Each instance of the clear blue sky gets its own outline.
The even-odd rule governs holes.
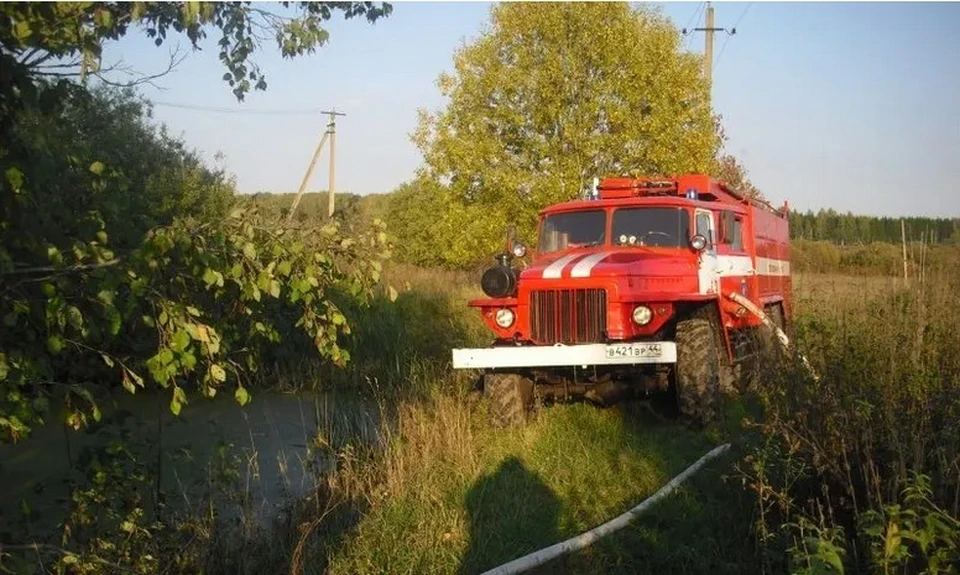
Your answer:
[[[752,179],[775,204],[787,199],[795,210],[826,208],[872,215],[960,216],[960,3],[739,3],[715,2],[716,26],[738,26],[735,37],[717,36],[713,105],[724,116],[730,150],[746,165]],[[451,70],[453,50],[475,36],[488,20],[490,3],[395,3],[393,15],[374,25],[337,16],[329,24],[331,42],[310,57],[284,61],[271,49],[256,56],[270,83],[268,91],[253,93],[239,105],[224,82],[213,38],[154,87],[142,89],[149,98],[159,102],[240,109],[339,109],[349,114],[337,123],[337,190],[358,193],[386,192],[411,177],[422,159],[410,140],[418,107],[436,108],[444,104],[434,81],[442,71]],[[295,191],[321,134],[325,118],[307,115],[226,114],[157,106],[154,117],[211,159],[218,150],[226,156],[221,165],[236,176],[239,191]],[[106,48],[104,64],[118,57],[146,73],[162,69],[166,51],[139,34]],[[700,2],[660,4],[679,29],[690,24]],[[327,156],[323,155],[309,185],[311,191],[327,188]],[[703,35],[689,36],[688,47],[702,52]]]

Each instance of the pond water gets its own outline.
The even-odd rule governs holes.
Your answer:
[[[52,421],[34,430],[30,437],[14,445],[0,445],[0,531],[14,536],[23,531],[21,510],[25,504],[38,515],[30,531],[52,527],[62,518],[62,506],[69,495],[69,481],[83,478],[83,454],[121,437],[132,453],[147,464],[167,495],[166,503],[176,509],[194,506],[208,490],[209,463],[221,452],[239,460],[240,483],[247,502],[262,523],[274,518],[288,497],[303,495],[313,487],[318,470],[329,470],[335,461],[331,453],[349,441],[375,442],[380,428],[380,411],[374,402],[343,394],[258,392],[247,405],[241,408],[232,397],[192,398],[176,417],[169,410],[169,395],[157,393],[120,396],[100,406],[104,413],[103,422],[78,433]],[[331,445],[332,449],[315,449],[318,445]]]

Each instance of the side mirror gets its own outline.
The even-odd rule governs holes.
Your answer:
[[[526,253],[526,247],[522,243],[514,241],[511,247],[511,252],[515,258],[522,258]]]
[[[690,238],[690,245],[695,251],[699,252],[705,249],[707,244],[707,240],[704,236],[700,234],[696,234]]]

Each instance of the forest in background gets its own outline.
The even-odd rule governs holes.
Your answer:
[[[904,234],[907,241],[922,241],[928,244],[960,244],[960,217],[922,217],[905,215],[901,217],[856,215],[851,213],[841,213],[829,208],[822,208],[816,211],[791,212],[790,217],[791,238],[795,239],[831,242],[844,245],[868,244],[873,242],[900,243]]]

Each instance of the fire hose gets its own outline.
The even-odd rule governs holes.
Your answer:
[[[564,554],[584,549],[599,539],[625,527],[639,517],[642,513],[677,489],[683,482],[696,473],[709,461],[726,452],[731,447],[730,442],[714,448],[670,481],[654,494],[623,514],[595,528],[574,537],[506,563],[483,573],[482,575],[503,575],[521,573],[546,563]],[[790,342],[787,336],[758,306],[737,292],[729,292],[726,296],[760,319],[766,327],[773,331],[778,340],[785,349],[789,349]],[[799,357],[814,379],[819,381],[819,377],[804,356],[800,353]]]
[[[773,331],[784,348],[789,350],[790,344],[789,337],[775,324],[770,319],[757,305],[739,293],[734,291],[726,294],[726,297],[737,303],[761,320],[763,324]],[[800,359],[815,381],[819,381],[819,377],[803,354],[798,354]]]

